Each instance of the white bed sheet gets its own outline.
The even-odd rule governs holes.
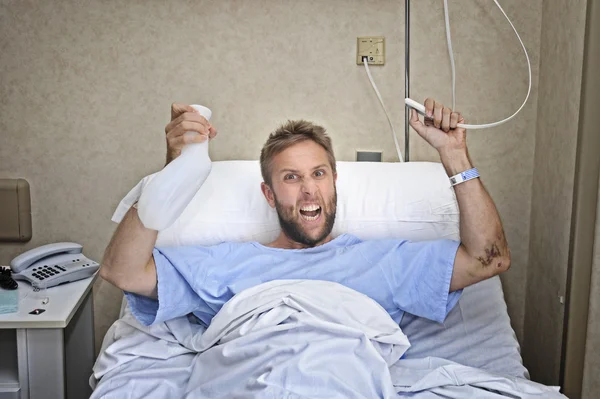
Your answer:
[[[514,331],[511,326],[500,279],[499,276],[486,280],[465,289],[461,298],[455,307],[448,315],[443,325],[406,313],[401,321],[400,326],[412,344],[403,358],[414,359],[429,357],[439,357],[464,365],[504,375],[529,379],[529,373],[523,365],[518,342]]]
[[[508,315],[500,278],[495,277],[465,289],[458,303],[442,325],[407,313],[401,321],[400,326],[411,342],[411,346],[403,358],[408,359],[416,359],[428,357],[437,357],[449,360],[466,366],[473,367],[504,375],[529,379],[529,373],[523,365],[519,345]],[[130,311],[124,296],[119,317]],[[110,342],[105,342],[103,347],[107,347]]]
[[[288,280],[265,283],[244,291],[229,301],[206,328],[181,317],[149,327],[141,326],[130,313],[110,327],[114,337],[119,337],[103,354],[96,364],[90,382],[94,389],[93,398],[112,398],[116,399],[193,397],[220,398],[229,397],[360,398],[441,398],[455,399],[474,398],[567,398],[554,387],[549,387],[525,379],[498,374],[435,357],[415,359],[400,358],[409,345],[407,337],[380,306],[365,296],[335,283],[304,280]],[[474,288],[488,297],[499,282],[491,281]],[[476,298],[468,291],[466,303]],[[469,318],[460,318],[468,323]]]

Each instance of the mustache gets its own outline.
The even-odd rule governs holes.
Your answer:
[[[308,236],[301,225],[299,212],[294,212],[297,206],[290,206],[286,207],[278,201],[277,197],[275,197],[276,208],[280,226],[285,235],[294,241],[305,245],[309,247],[313,247],[324,240],[332,231],[336,216],[337,208],[337,191],[334,191],[332,198],[328,201],[320,200],[321,211],[324,222],[322,229],[319,235],[315,237]]]

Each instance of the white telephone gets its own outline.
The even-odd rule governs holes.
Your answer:
[[[42,246],[30,250],[18,256],[11,261],[11,267],[13,272],[12,277],[16,280],[25,280],[37,287],[43,287],[47,288],[61,284],[79,280],[93,275],[99,268],[99,264],[91,260],[82,254],[82,247],[80,244],[68,242],[62,242]]]

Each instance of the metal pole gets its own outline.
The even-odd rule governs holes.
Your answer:
[[[405,0],[405,98],[409,98],[409,80],[410,72],[409,74],[410,66],[410,0]],[[410,108],[405,104],[405,148],[404,159],[407,163],[409,160],[409,139],[410,127],[409,123],[410,117]]]

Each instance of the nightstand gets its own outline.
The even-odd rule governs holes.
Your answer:
[[[19,309],[17,313],[0,314],[0,399],[37,399],[88,398],[91,394],[91,389],[88,383],[94,361],[94,341],[92,288],[96,275],[90,278],[46,289],[44,295],[48,300],[48,304],[42,304],[41,294],[34,292],[32,286],[23,281],[19,282]],[[32,316],[29,312],[37,308],[45,309],[44,313]]]

